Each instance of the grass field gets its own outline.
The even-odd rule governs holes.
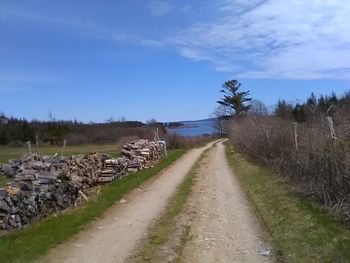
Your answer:
[[[90,222],[103,214],[103,212],[117,201],[121,199],[125,194],[159,172],[172,163],[184,154],[185,150],[172,150],[168,152],[168,156],[158,164],[152,168],[143,170],[120,180],[103,187],[100,193],[96,198],[91,200],[78,208],[70,210],[71,211],[47,218],[35,223],[27,228],[19,230],[4,237],[0,238],[0,262],[30,262],[42,255],[49,249],[71,237],[82,229]]]
[[[273,238],[275,247],[275,252],[280,251],[284,262],[350,262],[350,230],[341,224],[325,209],[315,202],[307,198],[299,196],[291,186],[280,177],[274,174],[272,170],[249,161],[234,150],[231,146],[227,145],[226,151],[229,162],[239,179],[241,183],[256,211],[266,225]]]

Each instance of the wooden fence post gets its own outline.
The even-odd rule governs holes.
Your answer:
[[[28,154],[31,154],[32,152],[31,146],[31,142],[29,141],[26,142],[27,146]]]
[[[40,155],[41,155],[40,152],[39,145],[39,141],[38,136],[35,136],[36,140],[36,146],[37,154]]]
[[[327,116],[326,118],[327,122],[328,130],[329,128],[330,137],[335,140],[336,138],[335,129],[334,131],[334,126],[333,122],[332,117]]]
[[[63,156],[66,146],[66,141],[67,143],[66,139],[64,139],[63,144],[62,151],[61,152],[61,156]]]
[[[330,110],[336,106],[332,105],[328,108],[327,112],[327,116],[326,119],[328,128],[330,135],[331,139],[336,140],[336,136],[334,128],[333,120],[331,116],[330,115]]]
[[[298,141],[298,133],[297,126],[298,128],[297,124],[298,126],[297,122],[295,122],[293,123],[294,127],[294,136],[295,148],[297,152],[299,150]]]

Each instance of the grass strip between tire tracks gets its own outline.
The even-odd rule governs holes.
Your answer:
[[[143,170],[103,187],[99,195],[77,208],[67,212],[59,214],[39,221],[26,228],[14,232],[0,238],[0,262],[31,262],[47,252],[51,248],[76,234],[92,221],[102,214],[106,209],[110,207],[123,197],[126,193],[160,172],[179,158],[187,151],[183,149],[173,150],[168,152],[168,156],[152,168]]]
[[[275,251],[280,251],[282,256],[276,258],[288,262],[350,262],[350,233],[349,229],[339,223],[329,212],[314,201],[299,195],[296,192],[288,183],[278,176],[270,169],[254,163],[248,160],[234,150],[231,145],[226,144],[226,153],[230,164],[238,177],[243,188],[247,194],[255,210],[262,219],[272,236],[275,247]]]
[[[195,178],[200,168],[200,164],[212,147],[210,147],[202,153],[199,159],[195,163],[182,182],[177,188],[175,195],[171,197],[165,210],[161,216],[149,230],[149,235],[136,252],[137,253],[126,262],[165,262],[164,255],[158,255],[161,248],[169,239],[176,227],[177,217],[181,213],[192,190],[193,185],[195,182]],[[189,227],[183,231],[183,234],[180,239],[181,244],[177,245],[178,254],[181,254],[181,251],[186,243],[189,232]]]

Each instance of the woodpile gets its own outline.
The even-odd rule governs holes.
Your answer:
[[[24,156],[18,160],[12,161],[6,165],[2,165],[1,169],[4,174],[13,178],[10,186],[0,190],[0,230],[10,230],[21,227],[35,220],[65,209],[75,204],[79,196],[79,191],[83,191],[97,185],[100,173],[106,159],[110,159],[110,155],[94,153],[93,154],[65,157],[49,156],[43,157],[33,154]]]
[[[99,178],[98,179],[98,183],[102,184],[105,183],[109,183],[115,180],[123,177],[127,175],[127,171],[129,163],[128,159],[122,157],[122,158],[111,159],[111,158],[104,161],[105,166],[104,167],[100,172]]]
[[[84,192],[99,184],[105,184],[128,175],[128,173],[151,167],[163,157],[164,147],[162,144],[145,140],[139,140],[124,145],[122,151],[124,156],[119,158],[113,158],[107,154],[95,153],[67,157],[63,156],[42,156],[35,154],[28,154],[17,160],[11,161],[7,164],[0,165],[0,172],[13,179],[8,187],[0,189],[0,230],[10,230],[19,228],[33,221],[65,209],[75,204],[81,195],[85,198]]]
[[[65,180],[70,181],[74,184],[77,189],[85,191],[84,190],[97,186],[101,171],[105,165],[105,160],[112,158],[108,154],[94,153],[90,154],[74,156],[67,158],[63,164],[59,168],[62,174],[62,179]]]
[[[164,156],[164,145],[158,142],[150,142],[147,140],[137,140],[139,141],[134,141],[130,143],[123,145],[122,149],[122,153],[125,157],[129,159],[130,161],[128,168],[128,172],[133,172],[154,166],[154,164],[158,163],[160,159]]]

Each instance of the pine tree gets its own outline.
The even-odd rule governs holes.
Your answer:
[[[251,105],[247,105],[245,104],[253,99],[248,97],[250,92],[248,91],[239,91],[241,86],[241,82],[240,84],[237,80],[232,80],[224,83],[222,86],[223,89],[220,92],[224,93],[224,98],[219,101],[216,102],[220,104],[220,105],[227,106],[233,109],[236,116],[238,116],[245,112],[246,112],[250,111]]]
[[[292,105],[288,103],[284,100],[279,100],[276,107],[275,111],[275,115],[278,117],[285,119],[290,119],[292,117],[292,113],[293,109]]]

